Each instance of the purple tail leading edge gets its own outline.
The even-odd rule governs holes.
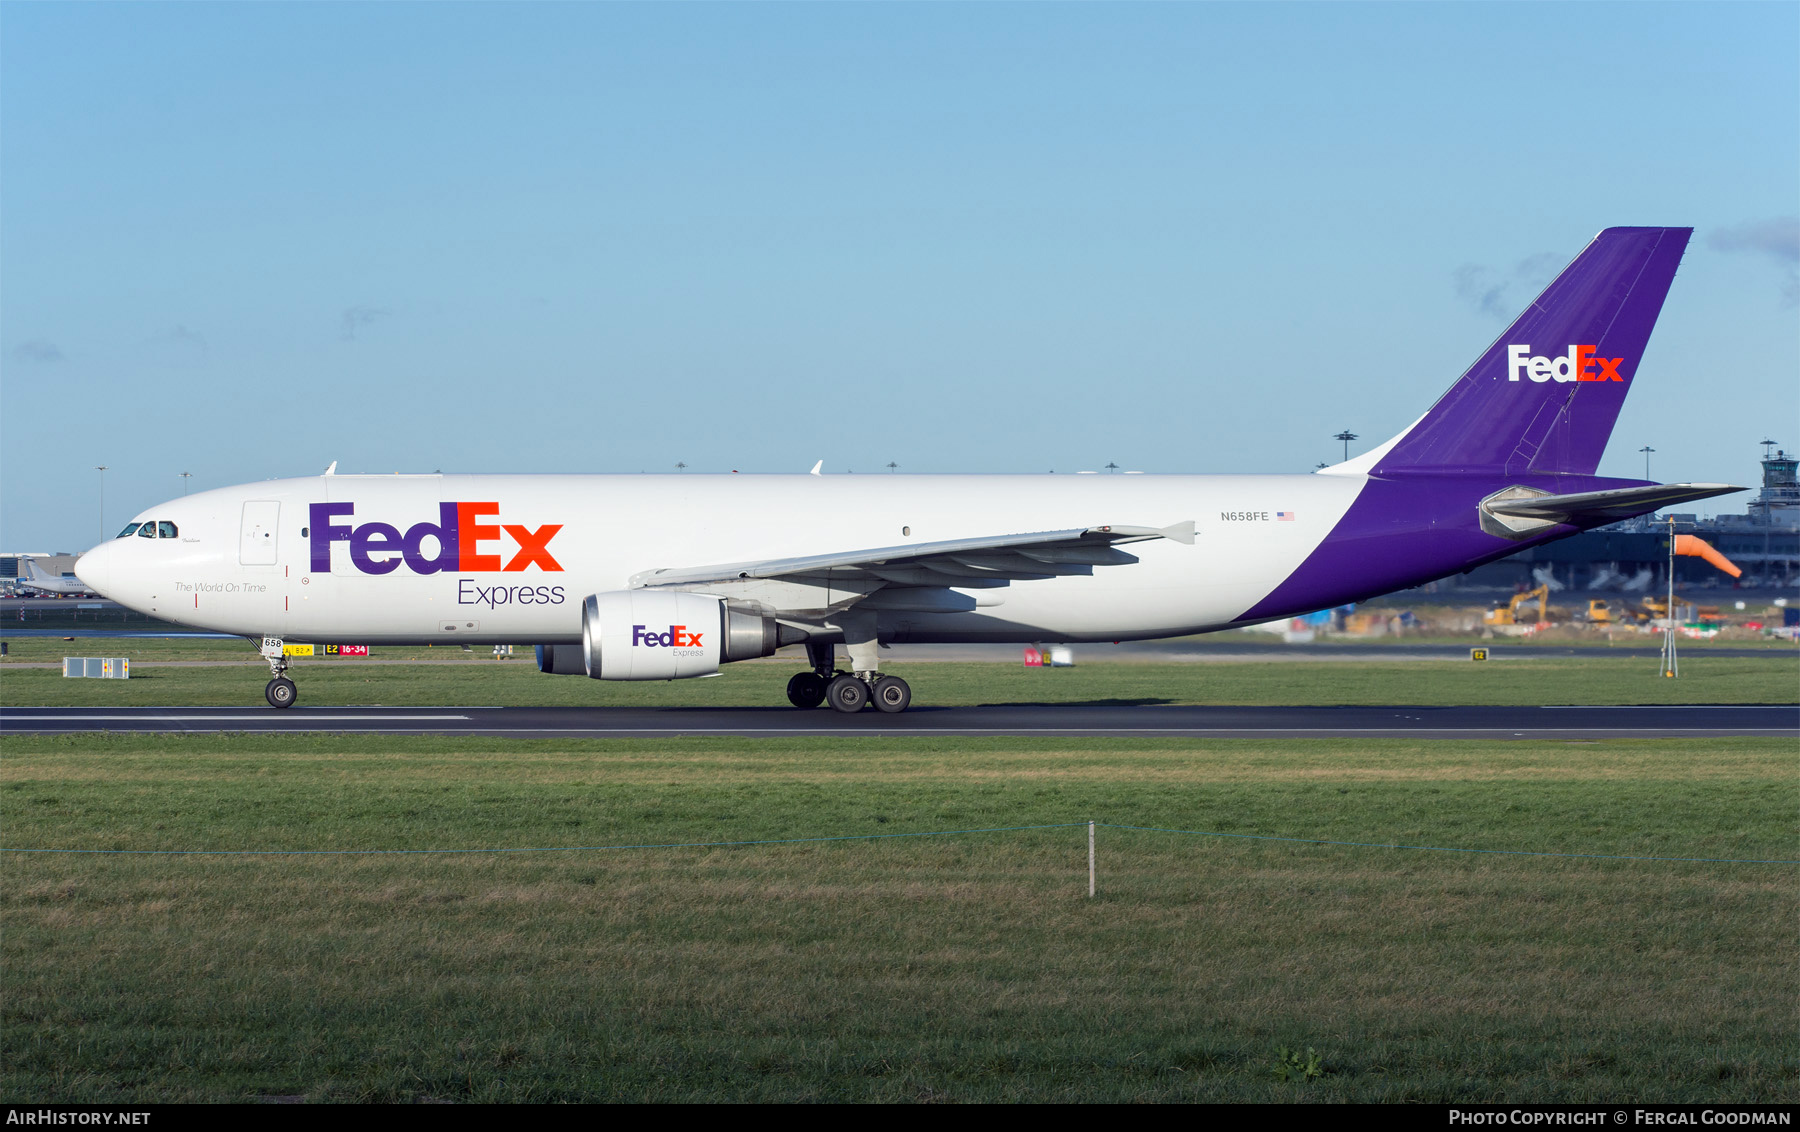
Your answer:
[[[1617,227],[1602,231],[1372,470],[1378,475],[1411,473],[1592,474],[1597,467],[1693,229],[1689,228]]]

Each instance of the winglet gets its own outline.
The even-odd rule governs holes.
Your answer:
[[[1163,538],[1189,545],[1194,545],[1196,534],[1196,523],[1192,519],[1184,522],[1162,528],[1113,524],[1087,528],[1084,534],[1104,536],[1105,541],[1113,543],[1135,542]]]
[[[335,471],[338,462],[334,460],[327,467],[322,474],[325,476],[331,476],[335,475]]]
[[[822,467],[823,461],[821,459],[813,466],[809,473],[810,475],[819,476],[822,474]]]

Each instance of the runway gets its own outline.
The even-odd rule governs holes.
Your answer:
[[[1800,705],[1437,707],[1236,707],[1094,704],[1016,705],[917,708],[896,716],[872,711],[849,717],[828,710],[546,707],[298,707],[282,711],[260,708],[9,708],[0,710],[0,734],[115,733],[231,733],[276,734],[310,732],[399,735],[460,735],[521,738],[666,738],[684,736],[794,737],[944,736],[1475,739],[1590,740],[1608,738],[1800,737]]]

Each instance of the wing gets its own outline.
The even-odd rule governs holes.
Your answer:
[[[942,612],[967,611],[987,602],[956,590],[1001,588],[1015,582],[1071,575],[1091,575],[1095,567],[1130,565],[1139,560],[1117,546],[1157,538],[1193,544],[1196,524],[1190,521],[1163,528],[1115,525],[948,540],[791,558],[644,571],[629,580],[632,587],[673,588],[714,593],[791,614],[841,610],[857,604],[860,608]]]

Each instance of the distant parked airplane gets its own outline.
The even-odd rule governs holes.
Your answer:
[[[37,573],[33,558],[23,557],[18,560],[20,573],[14,583],[15,589],[55,596],[79,596],[91,593],[91,588],[78,577],[61,577]]]
[[[83,555],[76,571],[90,586],[135,609],[197,628],[261,637],[272,675],[265,696],[277,708],[295,702],[282,640],[328,643],[536,643],[543,672],[631,680],[708,676],[724,664],[804,642],[811,665],[787,686],[795,706],[904,711],[912,695],[904,679],[879,671],[884,642],[1106,641],[1177,636],[1284,618],[1423,583],[1595,526],[1742,488],[1595,477],[1594,473],[1689,238],[1687,228],[1612,228],[1601,233],[1421,418],[1375,450],[1307,475],[966,476],[532,475],[349,476],[330,474],[207,491],[148,509],[124,535]]]

